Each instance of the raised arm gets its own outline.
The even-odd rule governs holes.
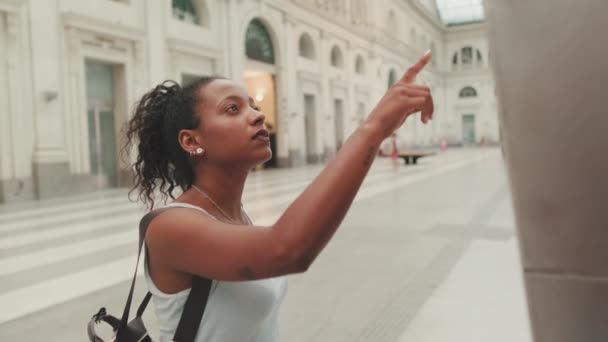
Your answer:
[[[219,280],[251,280],[301,272],[307,269],[326,245],[340,225],[374,160],[381,142],[400,126],[410,114],[421,112],[421,120],[426,123],[433,116],[433,103],[429,88],[413,84],[416,77],[432,57],[428,52],[395,84],[391,86],[364,123],[349,137],[333,160],[289,207],[273,226],[267,227],[236,226],[223,223],[190,209],[174,209],[162,214],[152,222],[147,235],[147,242],[155,262],[161,262],[177,270]]]

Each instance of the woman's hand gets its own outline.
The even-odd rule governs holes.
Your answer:
[[[416,77],[431,59],[432,55],[429,50],[415,65],[411,66],[400,80],[390,87],[371,113],[367,122],[380,131],[384,139],[389,136],[403,124],[409,115],[418,112],[422,112],[421,117],[422,122],[425,123],[432,119],[434,108],[433,101],[429,87],[414,84]]]

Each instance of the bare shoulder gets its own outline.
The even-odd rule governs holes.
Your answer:
[[[186,208],[173,208],[160,214],[151,221],[145,238],[152,259],[162,264],[165,269],[183,273],[194,274],[212,279],[228,281],[239,280],[251,280],[278,276],[299,271],[293,267],[293,257],[285,247],[283,240],[272,227],[235,225],[225,223],[217,220],[202,211]]]
[[[164,211],[153,218],[149,224],[146,234],[146,242],[150,247],[154,247],[159,243],[163,244],[174,240],[187,239],[189,235],[194,234],[200,235],[201,231],[213,224],[215,220],[208,214],[202,211],[193,208],[179,207],[175,207]]]

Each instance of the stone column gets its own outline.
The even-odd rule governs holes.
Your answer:
[[[136,101],[143,93],[148,90],[148,85],[146,71],[145,67],[146,61],[146,51],[144,41],[138,40],[133,43],[134,75],[134,96]]]
[[[299,104],[301,100],[298,93],[297,86],[297,65],[299,44],[299,38],[296,34],[296,22],[285,13],[285,23],[286,27],[285,38],[285,45],[286,63],[284,69],[285,82],[287,89],[284,95],[287,97],[287,112],[285,116],[288,122],[283,124],[288,124],[288,138],[283,142],[287,145],[288,151],[288,160],[287,164],[291,166],[303,164],[304,158],[302,151],[302,147],[299,143],[301,135],[298,129],[300,127],[297,123],[304,113],[300,113],[300,108]]]
[[[236,82],[244,83],[244,67],[246,58],[245,55],[245,34],[247,26],[250,22],[234,22],[234,15],[239,12],[237,0],[225,0],[225,6],[227,7],[225,21],[226,29],[228,37],[227,48],[225,55],[227,60],[226,69],[230,71],[227,77]],[[241,32],[241,28],[243,28],[242,34]]]
[[[10,122],[9,100],[7,95],[8,91],[7,87],[4,83],[0,83],[0,120],[3,124],[0,127],[0,181],[5,182],[13,177],[13,161],[11,148],[12,142],[12,138],[10,132],[10,127],[6,123]],[[6,46],[5,26],[6,27],[4,15],[0,14],[0,48],[3,52],[8,53]],[[0,79],[7,79],[7,74],[6,76],[7,68],[3,64],[0,68]],[[4,191],[0,191],[1,194]]]
[[[86,104],[84,100],[86,96],[84,68],[82,64],[81,47],[81,43],[78,31],[72,27],[68,27],[65,31],[67,71],[67,90],[64,105],[64,109],[67,119],[64,126],[66,130],[67,140],[66,148],[73,172],[80,174],[84,174],[88,168],[89,164],[89,160],[85,158],[87,146],[83,144],[79,133],[82,127],[86,127],[85,120]]]
[[[31,179],[31,161],[34,141],[33,122],[31,107],[31,95],[29,87],[29,58],[27,54],[28,44],[28,34],[25,17],[27,13],[23,7],[16,12],[7,14],[7,37],[6,46],[7,50],[6,79],[8,86],[7,90],[9,114],[13,118],[9,121],[12,138],[13,177],[16,182],[17,187],[13,189],[13,195],[22,198],[30,198],[33,194]]]
[[[345,116],[344,133],[345,142],[358,126],[357,117],[357,108],[358,96],[355,88],[356,60],[358,53],[353,48],[349,41],[347,42],[345,54],[345,75],[347,82],[347,97],[345,100],[345,104],[344,112]]]
[[[606,84],[608,80],[608,46],[601,37],[608,31],[608,2],[592,0],[540,0],[532,1],[488,0],[485,4],[497,86],[507,162],[513,194],[534,342],[608,342],[608,167],[608,114],[606,108]]]
[[[21,102],[21,97],[15,84],[15,71],[19,64],[18,50],[17,46],[18,40],[17,18],[15,13],[7,13],[6,17],[0,11],[0,50],[4,53],[6,62],[0,66],[0,79],[5,81],[0,84],[0,199],[0,203],[12,201],[16,197],[15,193],[22,189],[24,180],[18,179],[17,164],[17,159],[19,155],[27,152],[27,157],[31,157],[31,148],[21,147],[22,139],[16,128],[23,114],[17,107]],[[14,96],[16,92],[18,97]]]
[[[320,130],[320,134],[318,135],[321,148],[317,150],[318,155],[323,159],[326,160],[333,157],[333,144],[331,140],[333,136],[333,123],[332,119],[333,115],[333,107],[332,109],[333,100],[330,88],[331,85],[329,76],[330,72],[330,53],[332,46],[325,31],[321,31],[318,59],[321,67],[321,72],[322,78],[320,81],[321,93],[320,103],[321,101],[320,111],[317,116],[317,126]]]
[[[33,75],[33,98],[36,133],[33,161],[33,175],[38,197],[48,197],[68,193],[67,186],[70,181],[70,168],[67,156],[66,147],[64,106],[66,94],[61,93],[62,89],[62,71],[61,35],[59,17],[57,13],[58,0],[50,0],[38,3],[34,6],[29,6],[31,31],[31,40]]]
[[[148,49],[149,73],[148,79],[151,87],[170,77],[168,67],[169,65],[166,35],[167,37],[167,21],[171,14],[166,12],[171,10],[171,5],[169,0],[159,0],[157,1],[145,1],[147,26],[146,29]],[[135,45],[135,51],[136,57],[139,52],[144,53],[143,45],[139,46]],[[136,74],[136,81],[140,81],[139,76]],[[164,37],[161,39],[158,37]]]
[[[292,105],[293,99],[290,92],[290,84],[293,84],[293,78],[291,74],[295,66],[293,51],[293,44],[290,40],[291,29],[294,23],[288,17],[287,13],[283,12],[281,23],[282,27],[274,27],[277,40],[274,47],[275,53],[275,62],[276,72],[275,76],[276,112],[278,125],[276,135],[277,142],[276,155],[278,167],[289,167],[289,154],[290,138],[289,134],[290,126],[290,115],[292,111]],[[265,4],[261,2],[261,8],[262,14],[265,10]]]

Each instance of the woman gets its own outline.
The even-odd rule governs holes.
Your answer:
[[[420,111],[424,124],[433,117],[433,103],[429,88],[414,84],[415,78],[432,56],[427,52],[421,60],[407,71],[403,78],[389,89],[363,125],[356,130],[343,146],[335,158],[288,208],[274,225],[268,227],[254,226],[240,204],[247,175],[253,167],[270,159],[271,153],[264,117],[242,86],[221,78],[204,78],[184,88],[172,82],[164,82],[142,97],[129,124],[127,148],[137,143],[138,155],[135,165],[135,186],[141,199],[154,208],[154,194],[157,190],[166,199],[176,187],[184,191],[169,207],[151,221],[145,239],[147,250],[145,274],[153,299],[161,330],[161,341],[171,340],[191,284],[191,276],[196,275],[215,281],[197,335],[197,341],[213,342],[278,341],[277,312],[285,291],[285,275],[305,272],[334,234],[344,217],[372,163],[382,141],[403,124],[410,114]]]

